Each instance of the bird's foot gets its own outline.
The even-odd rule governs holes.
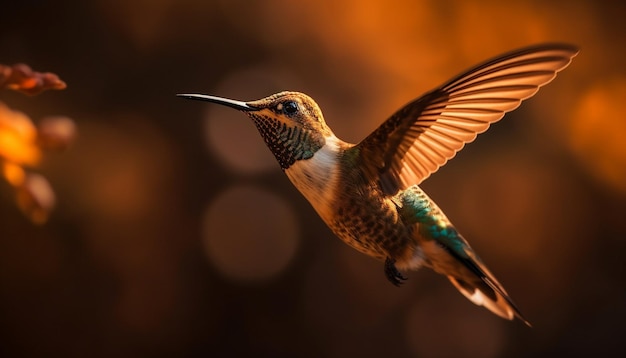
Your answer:
[[[395,266],[395,260],[387,257],[385,261],[384,268],[386,277],[390,282],[396,286],[400,286],[403,282],[409,278],[403,276]]]

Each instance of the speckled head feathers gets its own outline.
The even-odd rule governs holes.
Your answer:
[[[212,96],[192,94],[183,94],[178,96],[190,99],[206,101],[223,105],[242,111],[248,115],[253,121],[267,145],[275,156],[284,171],[296,161],[311,158],[317,150],[323,147],[327,138],[334,135],[325,122],[321,110],[315,101],[304,93],[284,91],[259,100],[245,102]]]

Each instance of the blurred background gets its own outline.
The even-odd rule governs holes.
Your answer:
[[[216,356],[297,357],[483,357],[624,356],[623,323],[626,318],[626,275],[623,255],[626,249],[626,52],[624,43],[626,6],[596,1],[377,1],[107,0],[70,2],[28,0],[3,2],[0,29],[0,64],[27,63],[36,70],[55,72],[69,87],[31,97],[4,89],[0,101],[37,121],[49,115],[71,116],[80,134],[65,153],[47,153],[40,164],[30,170],[47,178],[56,195],[56,207],[45,225],[34,225],[16,208],[12,186],[0,180],[0,357],[193,357]],[[546,41],[563,41],[579,45],[582,52],[558,78],[480,137],[422,185],[475,248],[535,327],[506,321],[467,301],[443,278],[427,270],[408,273],[410,280],[401,288],[392,287],[384,277],[382,264],[355,251],[335,238],[284,175],[250,121],[242,113],[174,97],[176,93],[207,93],[245,100],[257,99],[281,90],[302,90],[317,100],[334,132],[345,141],[358,142],[403,104],[477,63],[512,49]]]

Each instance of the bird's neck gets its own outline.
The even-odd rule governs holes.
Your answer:
[[[340,174],[340,157],[345,149],[352,146],[332,135],[326,137],[325,143],[311,158],[304,160],[298,160],[285,171],[290,180],[311,204],[322,218],[326,221],[332,214],[332,209],[334,201],[336,189]]]

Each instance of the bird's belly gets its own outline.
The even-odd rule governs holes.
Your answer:
[[[339,238],[350,246],[361,252],[378,259],[383,260],[387,257],[397,257],[404,256],[406,251],[412,248],[411,230],[399,218],[394,204],[389,199],[373,200],[347,200],[345,204],[337,206],[333,218],[324,218],[331,229]]]

